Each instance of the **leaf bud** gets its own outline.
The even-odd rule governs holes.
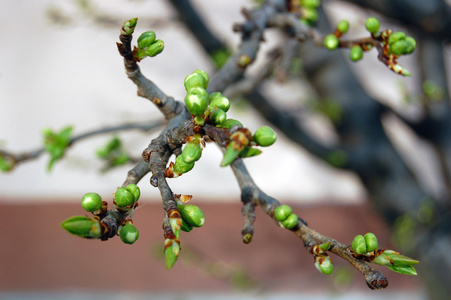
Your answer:
[[[177,207],[183,220],[187,222],[190,225],[194,227],[201,227],[204,223],[205,219],[204,214],[200,208],[195,205],[191,205],[187,204],[189,205],[177,205]]]
[[[406,41],[404,40],[400,40],[390,45],[390,52],[394,54],[399,56],[400,55],[405,54],[408,48],[408,45]]]
[[[206,72],[202,70],[196,70],[192,73],[195,73],[201,75],[204,79],[204,83],[205,81],[203,88],[206,89],[207,89],[209,82],[209,77],[207,73],[208,72]]]
[[[140,35],[137,41],[138,46],[140,49],[144,49],[148,47],[156,41],[156,35],[154,31],[146,31]]]
[[[405,256],[398,252],[391,250],[385,250],[383,254],[387,256],[392,260],[392,264],[397,266],[401,266],[414,265],[419,264],[419,261],[416,260]]]
[[[219,108],[214,108],[211,112],[210,117],[212,121],[216,124],[221,124],[225,121],[227,117],[226,113],[223,109]]]
[[[114,199],[115,203],[118,207],[129,207],[133,205],[136,201],[135,197],[134,196],[130,191],[123,187],[119,187],[121,188],[118,188],[114,195]]]
[[[135,202],[137,202],[140,196],[140,191],[139,187],[135,184],[130,184],[126,186],[126,189],[133,194],[134,198],[135,198]]]
[[[320,256],[315,256],[315,266],[320,272],[324,274],[329,275],[333,272],[333,265],[332,261],[328,255],[326,256],[322,255]]]
[[[348,21],[346,20],[342,20],[337,24],[336,28],[341,34],[345,34],[349,29],[350,26]]]
[[[275,217],[277,221],[282,222],[288,218],[291,214],[292,213],[292,209],[290,206],[286,205],[279,205],[274,211],[274,217]]]
[[[126,35],[124,36],[130,35],[133,33],[137,23],[138,18],[133,18],[125,22],[124,23],[121,29],[121,35]]]
[[[193,74],[190,74],[185,77],[184,84],[186,91],[188,92],[191,90],[190,89],[198,87],[204,89],[206,88],[206,82],[204,77],[200,74],[196,73],[191,73]]]
[[[81,200],[81,206],[88,212],[95,212],[101,209],[102,205],[102,200],[100,195],[96,193],[85,193]]]
[[[247,146],[239,153],[239,155],[241,158],[245,158],[255,156],[261,154],[262,152],[261,150]]]
[[[416,47],[416,40],[414,38],[410,37],[406,37],[405,43],[406,41],[407,45],[407,49],[404,54],[409,54],[413,53]]]
[[[172,246],[166,248],[165,251],[165,260],[166,268],[169,270],[173,267],[177,260],[179,251],[180,251],[180,247],[175,241],[174,243],[173,241]],[[177,246],[179,247],[177,252]]]
[[[132,224],[129,223],[121,227],[121,228],[119,231],[119,235],[122,242],[126,244],[132,244],[136,242],[139,237],[139,232],[136,227]]]
[[[228,98],[222,96],[218,96],[211,100],[210,105],[211,108],[219,108],[226,112],[230,109],[230,102]]]
[[[68,219],[61,223],[62,228],[68,232],[74,235],[81,237],[93,239],[97,239],[101,237],[101,228],[98,220],[94,219],[84,216],[75,216]]]
[[[374,234],[369,232],[364,235],[365,242],[366,244],[367,252],[371,252],[377,250],[378,248],[378,242],[377,238]]]
[[[202,116],[205,111],[207,108],[208,104],[208,100],[206,96],[205,95],[192,93],[188,93],[186,97],[185,98],[185,103],[187,108],[190,113],[196,116]],[[197,88],[194,88],[190,90],[194,90]]]
[[[363,50],[360,45],[354,45],[351,49],[349,55],[350,59],[353,61],[357,61],[363,58]]]
[[[283,221],[282,222],[283,227],[288,228],[286,229],[291,229],[295,227],[298,223],[298,216],[295,214],[291,214]]]
[[[269,146],[275,143],[277,136],[273,129],[267,126],[263,126],[259,128],[258,128],[252,137],[252,140],[256,142],[259,146],[265,147]]]
[[[396,42],[399,41],[404,41],[406,38],[406,34],[404,32],[398,31],[397,32],[391,33],[389,37],[388,38],[388,43],[390,46]]]
[[[197,143],[187,143],[183,149],[181,156],[184,162],[189,163],[195,162],[195,161],[199,160],[202,154],[202,150],[201,146]]]
[[[159,39],[153,43],[145,50],[145,54],[150,57],[153,57],[161,53],[164,49],[164,44],[163,40]]]
[[[193,168],[195,163],[194,162],[188,163],[184,161],[181,155],[179,155],[176,159],[173,167],[173,171],[179,175],[189,172]]]
[[[244,127],[242,123],[240,121],[233,119],[226,119],[220,126],[224,128],[225,128],[229,129],[234,126],[237,125],[242,128]]]
[[[368,252],[367,249],[365,239],[363,235],[356,235],[352,243],[351,247],[354,252],[358,254],[363,254]]]
[[[324,45],[327,49],[332,50],[336,49],[338,46],[339,45],[339,41],[337,37],[333,34],[328,34],[324,39]]]
[[[380,27],[380,23],[378,19],[374,17],[371,17],[367,19],[365,25],[366,28],[370,33],[375,34],[379,31]]]
[[[392,266],[387,266],[389,269],[395,272],[406,275],[417,275],[417,273],[414,267],[410,265],[406,266],[400,266],[390,265]]]

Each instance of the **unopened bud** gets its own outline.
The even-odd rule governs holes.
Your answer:
[[[187,163],[195,162],[195,161],[199,160],[202,154],[202,150],[201,146],[197,143],[187,143],[183,149],[183,150],[181,155],[183,160]]]
[[[208,100],[206,96],[201,94],[188,93],[186,97],[185,98],[185,103],[187,108],[190,113],[196,116],[200,116],[204,113],[207,108],[208,104]],[[195,88],[191,89],[195,91]]]
[[[352,243],[351,247],[354,252],[358,254],[363,254],[368,252],[364,236],[360,235],[356,235]]]
[[[286,229],[291,229],[295,227],[298,223],[298,216],[295,214],[291,214],[283,221],[282,222],[283,227],[288,228]]]
[[[191,74],[186,76],[184,81],[184,85],[187,92],[189,92],[190,89],[198,87],[204,89],[205,89],[207,84],[206,83],[204,76],[198,73],[193,73]]]
[[[101,237],[101,228],[98,219],[92,219],[88,217],[84,216],[74,216],[64,221],[61,225],[63,229],[72,234],[85,238],[96,239]]]
[[[200,208],[195,205],[178,205],[177,207],[183,220],[187,222],[190,225],[194,227],[200,227],[204,224],[205,218],[204,214]]]
[[[380,23],[378,19],[374,17],[369,17],[371,18],[368,18],[365,24],[366,28],[370,33],[375,34],[379,31],[380,25]]]
[[[161,53],[164,49],[164,43],[160,38],[153,43],[145,50],[145,54],[150,57],[153,57]]]
[[[221,124],[226,120],[227,116],[225,111],[220,108],[214,108],[211,112],[210,117],[212,121],[216,124]]]
[[[377,238],[374,234],[369,232],[364,235],[365,242],[366,244],[367,252],[371,252],[377,250],[378,248],[378,242]]]
[[[290,216],[292,212],[292,208],[290,206],[286,205],[279,205],[274,211],[274,217],[275,217],[277,221],[281,222],[285,220]]]
[[[324,274],[329,275],[333,272],[333,265],[332,261],[329,256],[324,256],[320,255],[322,256],[315,256],[315,266],[320,272]]]
[[[86,193],[82,198],[81,202],[81,206],[88,212],[94,212],[100,210],[102,206],[102,199],[100,195],[96,193]]]
[[[254,134],[252,138],[257,144],[263,147],[266,147],[272,145],[276,141],[277,137],[277,136],[273,129],[267,126],[263,126],[259,128],[258,128]]]
[[[129,207],[133,205],[136,201],[136,200],[133,194],[127,189],[123,187],[119,187],[121,188],[118,188],[114,195],[114,200],[117,206],[120,207]]]
[[[144,49],[148,47],[154,43],[156,39],[156,35],[155,32],[151,31],[145,31],[147,32],[142,33],[138,39],[137,42],[138,46],[140,49]]]
[[[189,172],[193,168],[195,163],[193,162],[189,163],[185,162],[181,156],[180,154],[176,159],[176,160],[173,167],[173,171],[179,175]]]
[[[337,48],[339,44],[339,40],[338,39],[335,35],[331,34],[328,34],[324,39],[324,45],[327,49],[332,50],[336,49]]]
[[[119,232],[119,235],[122,242],[126,244],[132,244],[136,242],[139,237],[139,232],[136,227],[132,224],[127,224],[123,226],[122,226]]]

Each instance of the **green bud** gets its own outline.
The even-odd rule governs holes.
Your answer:
[[[126,189],[133,194],[135,201],[136,202],[137,202],[140,196],[140,191],[139,187],[135,184],[130,184],[126,186]]]
[[[98,220],[94,219],[84,216],[75,216],[68,219],[61,223],[62,228],[70,233],[81,237],[93,239],[97,239],[101,237],[101,228]]]
[[[356,235],[352,243],[351,247],[354,252],[358,254],[363,254],[368,252],[364,236],[360,235]]]
[[[195,163],[194,162],[188,163],[184,161],[181,155],[179,155],[176,159],[173,169],[174,172],[178,174],[183,174],[189,172],[193,168]]]
[[[369,232],[364,235],[365,242],[366,244],[367,252],[371,252],[377,250],[378,248],[378,242],[377,238],[374,234]]]
[[[182,218],[182,223],[181,230],[186,232],[190,232],[193,228],[193,226],[191,225],[186,221]]]
[[[317,246],[321,249],[321,250],[325,252],[326,251],[330,249],[331,243],[332,242],[326,242],[328,243],[324,243]]]
[[[385,250],[384,253],[384,255],[388,256],[392,261],[394,266],[401,266],[414,265],[419,264],[419,261],[413,259],[405,256],[398,252],[391,250]]]
[[[342,33],[343,34],[345,34],[349,29],[350,25],[348,21],[346,20],[341,20],[337,25],[336,27],[338,31]]]
[[[228,98],[222,96],[218,96],[211,100],[210,105],[211,108],[219,108],[226,112],[230,109],[230,102]]]
[[[261,150],[247,146],[239,153],[239,155],[241,158],[245,158],[255,156],[261,154],[262,152]]]
[[[205,78],[200,74],[196,73],[192,73],[192,74],[186,76],[184,82],[185,89],[186,89],[189,93],[190,89],[198,87],[199,88],[205,89],[207,84],[206,83]]]
[[[375,34],[379,31],[380,25],[380,23],[378,19],[374,17],[369,17],[371,18],[368,18],[365,24],[366,28],[370,33]]]
[[[185,103],[187,108],[190,113],[196,116],[202,116],[205,111],[207,108],[208,104],[208,100],[206,96],[200,94],[196,94],[188,93],[186,97],[185,98]],[[191,89],[195,91],[195,88]]]
[[[138,46],[140,49],[144,49],[148,47],[156,41],[156,35],[154,31],[146,31],[140,35],[137,41]]]
[[[269,146],[275,143],[277,136],[275,132],[270,127],[266,126],[261,126],[263,127],[258,128],[252,137],[252,140],[256,142],[259,146],[265,147]]]
[[[324,39],[324,45],[327,49],[332,50],[336,49],[337,48],[339,44],[339,40],[338,39],[335,35],[331,34],[328,34]]]
[[[398,266],[392,265],[394,266],[387,266],[389,269],[395,272],[406,275],[417,275],[417,273],[414,267],[410,265],[406,266]]]
[[[325,255],[321,255],[319,256],[315,256],[315,266],[320,272],[324,274],[329,275],[333,272],[333,265],[332,261],[328,255],[324,256]]]
[[[209,97],[208,98],[210,104],[212,100],[217,97],[222,97],[222,93],[220,92],[216,92],[209,94]]]
[[[298,216],[295,214],[291,214],[283,221],[282,222],[283,227],[287,228],[288,229],[294,228],[298,223]]]
[[[388,42],[390,46],[396,42],[399,41],[404,41],[406,38],[406,34],[404,32],[398,31],[391,34],[390,35],[388,39]]]
[[[195,73],[201,75],[204,79],[205,84],[204,84],[203,88],[206,89],[207,89],[209,82],[209,77],[207,73],[207,72],[200,70],[196,70],[192,73]]]
[[[3,172],[9,172],[14,166],[14,160],[4,156],[0,155],[0,170]]]
[[[225,111],[219,108],[216,108],[212,110],[210,116],[211,120],[216,124],[221,124],[226,121],[227,116]]]
[[[161,53],[164,49],[164,42],[160,39],[158,39],[147,48],[144,53],[148,56],[151,57],[153,57]]]
[[[277,221],[282,222],[286,220],[291,214],[292,213],[292,209],[290,206],[286,205],[281,205],[277,207],[274,212],[274,215]]]
[[[399,56],[400,55],[405,54],[408,48],[407,42],[404,40],[400,40],[390,45],[390,52],[394,54]]]
[[[404,76],[412,76],[412,74],[407,70],[400,65],[398,64],[397,64],[393,66],[392,67],[391,69],[395,72]]]
[[[244,127],[242,123],[240,121],[233,119],[227,119],[227,120],[223,122],[220,126],[224,128],[230,129],[232,127],[236,125],[240,125],[238,126],[242,128]]]
[[[205,219],[204,214],[200,208],[195,205],[177,205],[177,207],[181,215],[183,220],[185,221],[190,225],[194,227],[201,227],[204,223]]]
[[[87,193],[82,197],[81,202],[81,206],[88,212],[94,212],[99,210],[102,206],[102,200],[100,195],[96,193]]]
[[[351,49],[349,55],[349,56],[352,61],[357,61],[363,58],[363,49],[358,45],[354,45]]]
[[[134,196],[130,191],[123,187],[119,187],[121,188],[118,188],[114,195],[114,200],[117,206],[120,207],[129,207],[133,205],[136,201],[135,197]]]
[[[321,2],[320,0],[302,0],[301,4],[303,7],[312,8],[316,8],[320,6]]]
[[[138,18],[132,18],[124,23],[121,29],[121,35],[126,35],[124,36],[130,35],[133,33],[137,23]]]
[[[243,149],[238,149],[237,150],[238,146],[235,146],[235,142],[234,141],[230,141],[230,142],[228,145],[224,154],[224,156],[220,166],[223,167],[230,165],[239,155],[240,153]]]
[[[393,264],[393,263],[390,257],[389,257],[383,253],[375,257],[371,262],[379,265],[389,266]]]
[[[407,45],[407,49],[404,54],[409,54],[413,53],[416,47],[416,40],[414,38],[410,37],[406,37],[405,43],[406,41]]]
[[[139,237],[139,232],[136,227],[132,224],[126,224],[124,227],[123,225],[119,232],[120,238],[124,244],[132,244],[136,242]]]
[[[182,154],[180,155],[184,161],[184,162],[189,163],[195,162],[195,161],[199,160],[202,154],[202,150],[201,146],[197,143],[187,143],[183,149]]]
[[[177,261],[178,255],[180,248],[176,242],[173,242],[172,246],[165,249],[165,256],[166,268],[169,270],[173,267],[176,261]],[[179,247],[178,252],[177,250],[177,246]],[[176,245],[175,247],[173,246]]]

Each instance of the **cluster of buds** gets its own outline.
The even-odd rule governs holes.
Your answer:
[[[133,49],[133,55],[138,62],[146,57],[153,57],[161,53],[164,49],[164,42],[160,39],[156,39],[156,35],[154,31],[146,31],[140,35],[137,41],[138,47]]]
[[[171,162],[167,168],[164,171],[165,176],[171,178],[176,178],[192,170],[195,164],[195,162],[199,160],[202,154],[202,151],[206,144],[204,140],[200,134],[195,134],[195,135],[187,137],[186,144],[183,149],[181,154],[176,157],[175,163]]]
[[[416,271],[413,266],[419,263],[419,261],[413,259],[405,256],[398,252],[391,250],[377,249],[379,248],[377,237],[372,233],[367,233],[363,236],[361,235],[357,235],[352,242],[351,249],[355,256],[357,257],[373,263],[386,266],[393,271],[403,274],[410,275],[417,275]]]
[[[408,37],[405,33],[400,31],[396,32],[392,32],[392,30],[388,29],[384,31],[380,32],[380,23],[378,19],[374,17],[371,17],[366,20],[365,26],[368,32],[371,33],[372,40],[364,39],[356,42],[350,46],[349,58],[355,62],[362,59],[364,51],[367,51],[373,48],[375,44],[380,44],[381,53],[379,55],[379,59],[393,71],[404,76],[411,76],[410,72],[409,72],[396,62],[397,58],[402,55],[407,55],[413,53],[416,47],[416,41],[412,37]],[[334,33],[325,36],[323,43],[326,48],[330,50],[334,50],[340,46],[340,37],[349,30],[349,22],[346,20],[341,20],[336,27]]]
[[[330,275],[333,271],[333,263],[330,257],[327,253],[332,243],[328,242],[323,244],[312,246],[309,248],[309,252],[313,255],[315,263],[315,267],[322,273],[328,275]]]
[[[43,130],[43,139],[44,149],[48,152],[50,156],[50,160],[47,167],[47,170],[50,171],[56,161],[62,158],[64,154],[66,149],[69,145],[71,138],[73,127],[69,126],[64,128],[59,132],[55,132],[48,128]]]
[[[185,204],[192,199],[192,195],[174,195],[177,203],[177,210],[175,206],[167,211],[171,233],[165,233],[165,243],[164,247],[166,266],[168,270],[172,268],[177,260],[181,249],[180,246],[180,231],[190,232],[195,227],[201,227],[205,221],[205,216],[201,209],[195,205]]]
[[[252,147],[255,146],[260,146],[264,147],[271,146],[277,140],[277,136],[273,129],[267,126],[262,126],[256,130],[256,132],[252,135],[250,131],[246,128],[237,128],[230,136],[229,140],[221,165],[222,167],[226,166],[230,164],[238,157],[245,158],[254,156],[260,154],[261,150]]]
[[[293,0],[289,1],[290,11],[298,13],[300,16],[300,21],[310,26],[315,22],[318,20],[318,8],[321,4],[321,0]]]
[[[298,223],[298,217],[297,215],[292,213],[292,209],[290,206],[286,205],[279,205],[274,211],[274,216],[277,221],[278,221],[280,226],[285,228],[290,229],[294,228]]]
[[[108,205],[106,201],[103,201],[100,195],[96,193],[86,193],[81,200],[81,206],[88,212],[92,213],[94,217],[90,218],[86,216],[74,216],[62,222],[61,226],[70,233],[84,238],[93,239],[106,239],[113,236],[115,234],[119,235],[122,241],[127,244],[133,244],[138,238],[140,234],[130,219],[124,220],[119,224],[117,232],[108,232],[108,226],[101,221],[108,215]],[[137,206],[137,202],[140,196],[140,189],[134,184],[130,184],[124,188],[122,187],[118,188],[114,196],[113,204],[117,211],[128,213]]]

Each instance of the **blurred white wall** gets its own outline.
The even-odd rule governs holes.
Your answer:
[[[152,104],[136,95],[136,88],[125,75],[122,60],[116,49],[120,27],[115,28],[98,26],[91,18],[85,18],[73,1],[17,1],[3,1],[0,13],[0,35],[2,42],[0,49],[0,144],[3,149],[19,152],[40,148],[42,128],[47,127],[59,130],[67,125],[74,125],[76,135],[97,127],[133,121],[142,121],[160,118],[159,112]],[[81,142],[70,149],[63,161],[58,162],[51,173],[46,173],[47,155],[37,160],[20,165],[10,174],[0,173],[0,201],[39,198],[50,201],[80,198],[86,192],[98,192],[107,199],[124,180],[129,167],[123,167],[106,174],[99,174],[101,164],[95,157],[95,150],[106,142],[110,135]],[[279,140],[274,146],[263,149],[263,155],[245,160],[258,185],[269,194],[282,200],[311,201],[326,199],[337,201],[358,202],[366,195],[353,175],[331,170],[279,135]],[[211,66],[193,39],[189,37],[183,27],[166,20],[174,15],[169,5],[162,0],[144,1],[92,1],[97,10],[125,21],[137,15],[140,19],[135,36],[146,30],[155,30],[158,38],[165,40],[165,51],[155,59],[144,59],[140,65],[144,74],[168,94],[180,99],[184,97],[183,78],[195,69],[213,70]],[[180,178],[169,180],[174,192],[206,199],[239,199],[239,189],[230,169],[219,167],[221,154],[214,144],[209,144],[194,169]],[[197,0],[196,5],[208,19],[218,34],[236,46],[240,36],[231,32],[232,24],[243,20],[239,10],[243,6],[250,6],[251,1],[217,1]],[[125,133],[120,135],[128,144],[127,148],[137,157],[155,135],[146,136],[138,133]],[[231,115],[239,119],[252,130],[263,124],[253,112],[245,113],[231,111]],[[56,8],[71,18],[72,22],[69,26],[56,25],[49,20],[48,13]],[[148,184],[149,174],[139,184],[144,195],[158,200],[159,191]],[[161,26],[149,27],[150,21],[158,19]]]

